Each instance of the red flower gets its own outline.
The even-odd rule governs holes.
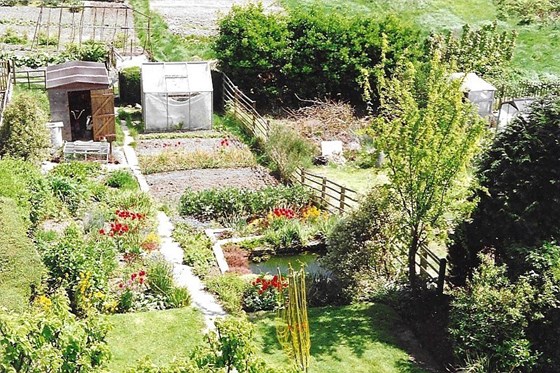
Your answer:
[[[124,288],[124,283],[120,282],[122,283],[119,283],[118,287],[121,289]]]
[[[138,275],[137,273],[133,273],[132,275],[131,273],[131,280],[134,281]]]
[[[100,229],[99,232],[99,234],[104,235],[105,235],[105,230],[104,229]]]
[[[138,272],[139,276],[145,276],[146,274],[147,273],[143,270],[142,270]]]

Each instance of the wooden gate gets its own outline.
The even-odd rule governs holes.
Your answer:
[[[102,89],[100,90],[92,90],[91,93],[92,115],[93,127],[93,137],[94,141],[98,141],[105,137],[109,141],[114,141],[116,136],[115,127],[114,98],[113,89]]]

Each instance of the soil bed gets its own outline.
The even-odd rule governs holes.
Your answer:
[[[160,202],[169,204],[171,206],[177,206],[180,198],[186,188],[190,188],[196,191],[214,188],[225,187],[233,187],[246,188],[256,190],[267,186],[279,184],[278,182],[264,167],[257,167],[253,168],[225,169],[200,169],[169,172],[156,174],[146,175],[147,181],[150,187],[150,194]]]
[[[136,151],[138,155],[156,155],[166,150],[180,150],[185,152],[206,151],[208,152],[219,151],[222,138],[184,138],[182,139],[163,139],[141,140],[138,143],[136,147]],[[243,144],[234,140],[228,140],[228,146],[233,147],[242,148]]]

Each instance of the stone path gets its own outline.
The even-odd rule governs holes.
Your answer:
[[[169,218],[165,213],[160,211],[157,216],[158,224],[158,234],[161,240],[161,252],[165,259],[173,265],[174,279],[177,285],[186,287],[191,295],[192,302],[194,306],[200,309],[204,316],[207,330],[215,330],[214,320],[220,317],[224,317],[226,313],[213,295],[204,290],[204,286],[201,280],[192,273],[192,268],[182,264],[183,260],[183,251],[179,244],[173,240],[172,235],[174,227]],[[135,151],[129,144],[135,140],[130,136],[126,125],[121,125],[125,136],[123,149],[128,165],[139,182],[141,190],[148,193],[150,189],[143,174],[141,173]]]

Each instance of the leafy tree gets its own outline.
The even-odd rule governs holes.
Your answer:
[[[373,122],[371,130],[378,150],[386,154],[386,171],[390,179],[389,189],[391,202],[402,212],[399,223],[402,233],[400,239],[401,246],[408,254],[409,281],[414,285],[417,277],[415,259],[420,248],[427,243],[430,233],[438,231],[445,234],[450,225],[450,220],[460,214],[468,205],[465,198],[469,189],[468,171],[475,156],[479,151],[484,134],[484,123],[476,113],[471,104],[464,103],[459,81],[451,81],[439,55],[435,53],[423,74],[417,71],[411,62],[400,61],[392,78],[379,76],[381,105],[380,114]]]
[[[560,240],[560,189],[557,184],[560,179],[560,141],[560,97],[555,96],[542,99],[535,103],[530,114],[525,117],[519,117],[497,136],[490,150],[484,155],[479,167],[478,177],[481,188],[473,198],[479,202],[470,220],[460,224],[452,238],[454,243],[450,248],[450,261],[452,265],[452,281],[461,285],[478,264],[477,254],[487,248],[494,248],[499,261],[507,263],[511,272],[522,273],[528,268],[525,258],[527,252],[539,252],[543,242]],[[522,252],[517,248],[524,248]]]
[[[8,155],[14,158],[18,158],[31,161],[36,163],[46,159],[50,145],[49,133],[46,124],[48,119],[46,114],[36,103],[35,98],[31,95],[25,93],[15,97],[7,106],[4,112],[4,121],[3,125],[0,129],[0,155],[4,156]]]

